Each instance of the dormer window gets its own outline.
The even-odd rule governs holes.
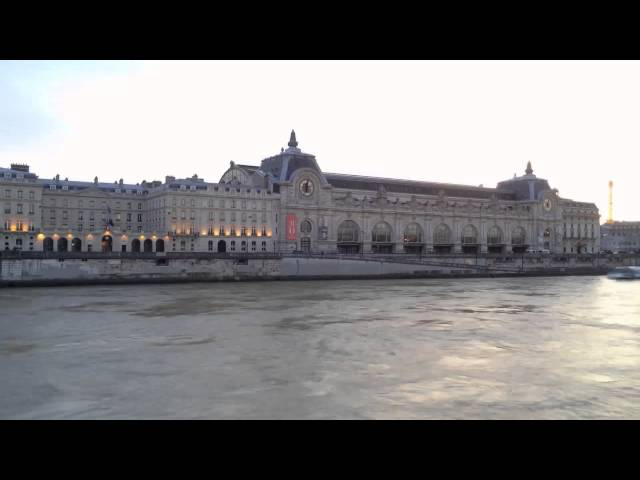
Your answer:
[[[50,190],[56,190],[56,185],[49,185]]]
[[[116,188],[115,191],[115,193],[121,193],[121,189],[120,188]]]
[[[186,190],[186,185],[180,185],[180,190]]]
[[[191,185],[190,188],[190,190],[194,191],[196,190],[196,186],[195,185]]]
[[[62,188],[62,190],[68,190],[68,185],[63,185]]]

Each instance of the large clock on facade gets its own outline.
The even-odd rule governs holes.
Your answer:
[[[545,198],[543,203],[543,207],[546,211],[550,211],[552,207],[552,204],[550,199],[549,198]]]
[[[308,196],[312,195],[314,189],[314,185],[312,181],[309,179],[304,179],[300,182],[299,187],[300,191],[304,196]]]

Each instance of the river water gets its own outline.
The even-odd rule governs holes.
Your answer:
[[[222,419],[253,418],[278,419],[469,419],[553,419],[640,418],[640,281],[616,281],[601,277],[264,282],[0,289],[0,418],[17,419],[145,418]]]

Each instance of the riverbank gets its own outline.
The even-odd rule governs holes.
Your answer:
[[[31,253],[0,257],[0,287],[141,284],[203,282],[272,281],[307,280],[433,278],[478,278],[603,275],[616,266],[638,264],[638,257],[610,257],[592,256],[570,257],[526,256],[441,256],[419,257],[406,255],[366,256],[333,255],[305,256],[270,254],[235,255],[172,253],[161,255],[153,254],[131,255],[95,253],[91,255],[77,253],[55,254]]]

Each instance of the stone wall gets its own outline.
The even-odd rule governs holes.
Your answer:
[[[31,254],[32,258],[0,256],[0,286],[89,284],[206,281],[263,280],[326,278],[346,278],[462,276],[541,275],[603,274],[612,268],[625,265],[640,265],[640,256],[577,256],[569,257],[545,256],[441,256],[419,257],[407,255],[389,256],[311,256],[215,257],[198,254],[181,257],[148,255],[144,257],[112,256],[102,258],[97,254],[89,258],[75,255],[35,258],[36,254]]]
[[[133,259],[129,258],[113,259],[53,259],[0,259],[0,286],[25,284],[40,285],[93,283],[129,283],[230,280],[257,279],[278,274],[280,265],[278,259],[247,259],[246,264],[240,260],[232,258],[224,259],[181,258]]]

